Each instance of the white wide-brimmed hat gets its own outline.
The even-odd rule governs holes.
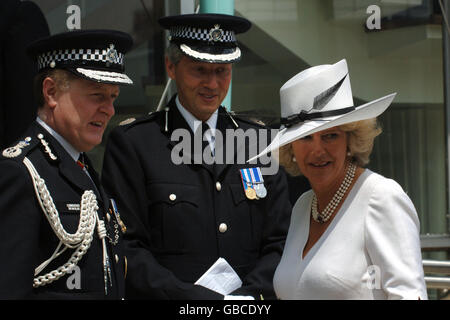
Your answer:
[[[349,123],[376,117],[385,111],[394,99],[396,92],[356,107],[354,105],[347,64],[346,60],[344,59],[332,65],[320,65],[309,68],[299,73],[284,84],[280,90],[281,112],[281,123],[283,127],[268,147],[255,157],[251,158],[249,162],[261,156],[277,149],[298,139],[329,128]]]

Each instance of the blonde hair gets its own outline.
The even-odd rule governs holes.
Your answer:
[[[367,165],[370,160],[370,155],[372,151],[375,138],[383,131],[378,125],[376,118],[370,118],[372,119],[363,120],[338,126],[338,128],[347,133],[348,150],[346,151],[350,152],[351,161],[358,166],[362,167]],[[280,147],[279,154],[279,161],[280,163],[290,175],[295,176],[301,175],[300,169],[295,161],[291,143],[284,146]]]

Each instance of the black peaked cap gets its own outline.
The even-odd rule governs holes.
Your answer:
[[[217,24],[219,24],[222,29],[233,30],[236,34],[243,33],[249,30],[252,25],[250,21],[244,18],[236,16],[223,14],[216,14],[210,13],[208,14],[188,14],[164,17],[160,18],[159,21],[160,24],[163,28],[168,29],[175,26],[188,26],[200,28],[210,28]]]
[[[177,44],[182,52],[186,55],[195,60],[211,63],[232,63],[238,61],[241,57],[241,52],[237,43],[236,34],[245,32],[251,28],[251,22],[244,18],[231,15],[221,14],[186,14],[159,18],[160,25],[169,30],[169,40],[173,43]]]
[[[30,44],[27,50],[28,54],[37,60],[39,71],[56,68],[69,70],[79,76],[91,80],[99,82],[117,84],[131,84],[132,82],[124,72],[125,68],[124,63],[124,54],[130,50],[133,44],[133,38],[127,33],[115,30],[77,30],[62,33],[39,39]]]

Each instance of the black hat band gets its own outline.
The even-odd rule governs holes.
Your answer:
[[[227,43],[235,43],[236,39],[234,31],[226,30],[222,30],[219,25],[215,25],[213,28],[207,29],[198,28],[186,26],[177,26],[170,28],[170,36],[169,40],[182,39],[196,40],[201,41]]]
[[[70,64],[76,62],[80,62],[84,64],[83,62],[91,62],[104,63],[107,67],[111,65],[119,65],[122,71],[124,67],[124,55],[116,51],[113,45],[106,49],[61,49],[48,52],[41,54],[37,57],[38,65],[38,69],[41,70],[48,67],[53,68],[55,67],[57,63],[63,62],[65,64]]]
[[[290,127],[299,123],[303,123],[303,122],[312,120],[319,121],[329,121],[321,118],[323,118],[336,116],[345,114],[355,110],[355,107],[342,108],[342,109],[326,111],[309,113],[303,110],[298,114],[291,115],[285,118],[281,118],[280,123],[286,127]]]

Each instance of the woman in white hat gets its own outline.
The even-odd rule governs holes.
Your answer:
[[[375,137],[382,131],[377,126],[376,117],[388,108],[396,94],[392,94],[357,107],[353,107],[353,102],[347,64],[344,59],[333,65],[323,65],[310,68],[291,78],[280,90],[283,128],[270,146],[260,155],[280,148],[280,162],[291,175],[302,173],[310,182],[312,189],[301,196],[293,208],[290,227],[283,255],[274,277],[274,286],[279,299],[426,299],[427,295],[423,272],[419,234],[419,221],[414,205],[398,183],[364,168],[368,162]]]

